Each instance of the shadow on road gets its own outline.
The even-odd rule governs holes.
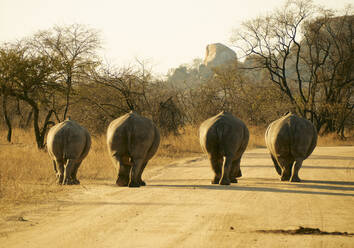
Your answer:
[[[332,181],[316,180],[302,180],[302,183],[309,183],[326,184],[341,185],[345,185],[354,186],[354,180],[353,182],[339,181]]]
[[[334,160],[354,160],[354,157],[345,156],[341,156],[323,155],[316,155],[312,154],[308,159]],[[243,158],[252,158],[259,159],[264,158],[271,159],[270,155],[267,151],[267,153],[246,153],[248,152],[244,153]]]
[[[180,184],[182,185],[174,184],[150,184],[146,186],[149,187],[171,188],[188,189],[195,189],[218,190],[246,191],[255,192],[264,192],[281,193],[302,194],[319,195],[342,196],[346,196],[353,197],[354,193],[352,194],[348,193],[332,192],[318,192],[299,190],[283,189],[267,187],[244,186],[240,186],[235,184],[229,186],[217,185],[192,185]],[[326,186],[321,187],[315,185],[315,187],[311,187],[314,189],[331,189],[340,190],[343,188],[339,187],[326,188]],[[345,190],[353,190],[353,188],[345,188]],[[311,188],[310,185],[306,188]]]
[[[353,191],[354,193],[354,187],[339,187],[342,186],[354,186],[354,182],[340,181],[330,181],[310,180],[302,180],[301,183],[281,182],[273,183],[273,185],[277,185],[282,186],[297,188],[318,189],[324,190],[349,191]],[[258,185],[269,185],[268,183],[258,182],[255,183]],[[338,186],[332,186],[334,185],[340,185]],[[324,185],[326,184],[331,184],[329,185]]]
[[[353,162],[354,158],[354,157],[339,156],[323,155],[312,155],[308,158],[311,159],[316,159],[333,160],[352,160]]]
[[[304,165],[303,164],[302,169],[326,169],[343,170],[354,170],[354,167],[335,166],[318,166]],[[272,165],[242,165],[241,163],[241,169],[244,168],[274,168],[274,166]]]

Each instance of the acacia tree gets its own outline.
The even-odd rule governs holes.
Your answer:
[[[37,147],[41,149],[44,148],[44,138],[48,128],[51,123],[50,119],[55,110],[54,104],[51,100],[55,93],[59,92],[61,88],[57,81],[57,74],[49,58],[35,53],[35,52],[28,47],[20,43],[12,45],[8,45],[6,50],[3,48],[1,52],[1,58],[6,60],[6,66],[1,66],[0,73],[1,90],[7,95],[26,102],[31,107],[33,114],[33,124]],[[44,120],[41,122],[41,113],[44,112]]]
[[[326,115],[320,113],[330,112],[328,106],[333,106],[343,101],[342,94],[331,94],[337,92],[339,88],[343,89],[352,83],[350,64],[347,59],[353,57],[352,42],[339,42],[341,36],[346,33],[346,40],[352,40],[353,35],[351,24],[347,26],[349,31],[337,32],[339,26],[329,24],[331,19],[312,4],[312,0],[290,0],[280,9],[268,15],[245,22],[240,29],[235,32],[233,39],[235,46],[247,56],[252,55],[256,64],[251,69],[266,69],[271,82],[278,86],[282,93],[286,95],[294,107],[301,116],[311,119],[319,131],[325,122],[333,122],[334,116]],[[319,30],[329,33],[321,36],[309,29],[309,23],[314,22],[314,16],[324,21]],[[323,103],[323,93],[319,92],[320,86],[329,97]],[[347,74],[344,81],[338,79],[342,77],[345,67]],[[346,91],[346,100],[351,99],[351,91]],[[335,104],[328,104],[334,96],[339,96],[334,100]],[[350,104],[347,100],[345,104],[348,110]],[[324,80],[324,75],[332,75]]]
[[[11,121],[9,117],[7,108],[9,95],[8,90],[8,86],[10,82],[12,76],[9,72],[9,66],[11,65],[11,61],[13,58],[13,51],[4,46],[0,48],[0,89],[1,89],[0,93],[2,97],[2,110],[5,122],[8,128],[7,139],[8,142],[11,142],[12,134],[12,125]]]
[[[62,120],[66,119],[69,109],[71,96],[75,85],[79,85],[83,81],[85,81],[87,72],[91,70],[92,67],[96,67],[100,62],[96,53],[101,45],[98,32],[83,25],[77,24],[66,26],[56,26],[49,30],[39,32],[31,39],[30,43],[42,56],[46,56],[50,60],[57,71],[59,76],[58,80],[62,83],[65,88],[65,102]],[[60,117],[57,117],[60,122]]]

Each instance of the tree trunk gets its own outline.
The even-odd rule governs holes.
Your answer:
[[[12,137],[12,127],[10,119],[8,116],[7,109],[7,96],[3,91],[2,103],[4,118],[6,124],[8,129],[7,138],[7,140],[10,144]]]
[[[65,120],[69,109],[70,102],[70,98],[72,83],[72,78],[70,75],[67,79],[67,85],[66,100],[66,104],[63,116],[63,120]]]
[[[44,149],[45,147],[45,138],[49,125],[54,124],[50,119],[54,111],[52,110],[49,111],[44,121],[42,129],[40,131],[39,124],[39,110],[38,108],[33,106],[33,112],[34,114],[33,119],[34,129],[37,145],[38,149]]]
[[[33,113],[32,109],[28,114],[25,124],[25,128],[28,128],[30,124],[32,117]]]
[[[44,145],[41,136],[39,126],[39,110],[37,106],[33,105],[31,105],[33,110],[33,125],[36,141],[38,150],[39,149],[43,149],[44,147]]]

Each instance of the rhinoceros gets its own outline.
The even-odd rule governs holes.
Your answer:
[[[240,165],[241,158],[248,144],[249,138],[249,132],[244,122],[232,115],[231,113],[224,111],[206,120],[200,125],[199,132],[200,143],[203,150],[208,156],[213,170],[215,174],[214,179],[210,182],[213,184],[229,185],[230,183],[238,183],[236,178],[242,176]]]
[[[118,176],[116,182],[117,186],[123,186],[136,187],[145,186],[146,184],[142,179],[142,174],[149,160],[153,157],[157,150],[160,142],[160,134],[157,128],[151,120],[132,111],[112,121],[109,126],[107,132],[107,140],[108,152],[114,163],[119,167],[118,172]]]
[[[75,121],[68,118],[68,119],[53,126],[49,131],[47,137],[47,150],[53,162],[54,168],[57,178],[58,184],[81,184],[77,178],[77,172],[83,160],[87,155],[91,146],[91,138],[89,132]]]
[[[269,151],[277,172],[281,177],[281,181],[301,182],[298,173],[304,160],[312,153],[316,146],[317,140],[317,132],[315,127],[309,120],[299,117],[295,113],[287,112],[284,116],[276,120],[269,125],[266,131],[265,136],[266,145]]]

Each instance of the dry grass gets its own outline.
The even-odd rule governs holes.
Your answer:
[[[199,141],[198,132],[198,127],[189,126],[180,131],[180,135],[176,136],[170,135],[167,137],[162,137],[159,149],[157,156],[168,158],[184,157],[193,156],[202,152]]]
[[[354,132],[350,132],[346,133],[346,135],[347,138],[343,140],[338,135],[334,133],[320,136],[319,135],[317,145],[320,146],[354,146]]]
[[[32,131],[26,131],[19,129],[15,129],[13,135],[13,143],[9,144],[5,141],[6,133],[3,129],[0,132],[0,209],[12,204],[34,203],[52,199],[56,197],[56,193],[70,190],[70,187],[63,187],[56,185],[54,171],[52,163],[46,151],[41,151],[36,148]],[[159,149],[156,155],[150,162],[148,166],[161,165],[167,164],[176,159],[181,158],[198,156],[202,154],[198,137],[198,128],[194,127],[188,127],[181,131],[181,135],[177,136],[162,137]],[[82,164],[77,177],[85,183],[98,183],[99,180],[106,180],[114,183],[117,173],[116,169],[108,155],[105,140],[105,135],[92,136],[92,147],[89,154]],[[250,127],[250,138],[248,149],[265,147],[264,138],[264,128],[254,127]],[[354,134],[350,138],[344,141],[339,139],[334,135],[319,137],[318,146],[354,145]]]
[[[266,129],[262,127],[250,126],[248,127],[250,135],[249,142],[247,148],[248,149],[263,148],[267,147],[265,145],[265,141],[264,134]]]

